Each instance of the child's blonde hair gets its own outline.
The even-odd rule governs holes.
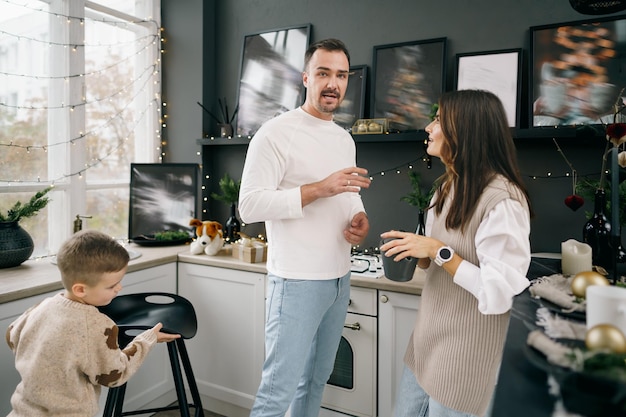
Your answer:
[[[82,283],[92,287],[97,284],[104,273],[120,271],[128,265],[129,255],[126,249],[111,237],[104,233],[93,230],[85,230],[75,234],[63,243],[57,255],[57,265],[61,273],[63,285],[68,291],[75,283]]]

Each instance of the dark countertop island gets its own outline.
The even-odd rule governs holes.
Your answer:
[[[535,323],[536,319],[536,310],[540,305],[532,298],[527,288],[523,293],[515,297],[511,315],[493,407],[492,417],[549,417],[553,414],[555,399],[549,395],[547,381],[548,376],[546,372],[532,364],[524,352],[526,345],[527,336],[530,330],[524,322]],[[560,273],[560,259],[533,258],[527,275],[529,279]]]

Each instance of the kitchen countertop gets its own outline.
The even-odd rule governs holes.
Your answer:
[[[53,257],[26,261],[18,267],[0,269],[0,304],[24,298],[62,289],[61,277],[56,265],[52,263]],[[130,261],[127,272],[131,272],[173,262],[181,262],[241,270],[250,272],[267,273],[265,263],[248,263],[240,261],[232,257],[228,249],[223,250],[217,255],[213,256],[189,254],[189,246],[180,246],[149,247],[130,244],[129,249],[141,253],[139,257]],[[425,274],[418,267],[412,280],[407,282],[395,282],[384,277],[378,278],[371,278],[355,276],[351,277],[351,285],[361,287],[419,295],[423,286]]]

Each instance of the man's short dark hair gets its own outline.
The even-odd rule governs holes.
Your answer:
[[[350,55],[348,50],[344,43],[340,40],[332,38],[321,40],[310,45],[305,54],[304,66],[305,72],[307,68],[311,58],[315,52],[319,49],[330,51],[342,51],[346,56],[348,60],[348,63],[350,63]]]

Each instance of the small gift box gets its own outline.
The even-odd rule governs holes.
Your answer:
[[[266,262],[267,258],[267,244],[260,241],[250,241],[247,239],[242,239],[232,244],[232,257],[244,262],[251,263],[255,263]]]

